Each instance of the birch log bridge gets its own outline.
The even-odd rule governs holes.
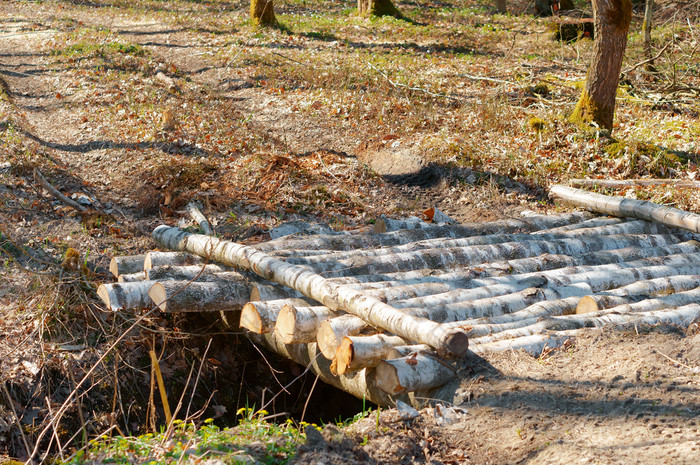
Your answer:
[[[332,310],[342,310],[355,315],[375,326],[391,332],[408,340],[428,345],[439,350],[444,350],[457,356],[464,356],[468,349],[468,340],[465,330],[450,327],[426,319],[408,315],[375,298],[347,286],[334,283],[325,278],[302,267],[284,262],[254,248],[208,236],[188,233],[172,227],[160,226],[154,230],[153,236],[156,243],[166,249],[189,252],[204,257],[209,257],[217,262],[251,271],[264,278],[289,287],[321,303]]]

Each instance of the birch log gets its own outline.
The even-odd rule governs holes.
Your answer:
[[[241,310],[249,300],[250,292],[248,284],[242,280],[237,281],[222,281],[204,282],[194,281],[163,281],[154,283],[147,293],[156,305],[164,312],[207,312]]]
[[[125,274],[120,274],[118,277],[118,282],[122,283],[125,282],[133,282],[147,280],[146,272],[142,271],[140,272]]]
[[[275,325],[275,330],[281,341],[288,344],[293,343],[301,343],[316,342],[318,329],[321,322],[326,321],[339,315],[340,314],[325,307],[296,307],[291,303],[283,306],[279,312]]]
[[[130,309],[139,309],[152,307],[153,303],[148,295],[148,291],[154,283],[153,281],[136,281],[138,282],[115,283],[103,284],[98,287],[97,293],[108,309],[115,311]]]
[[[477,355],[482,355],[491,352],[500,352],[508,350],[523,350],[534,356],[538,356],[543,352],[545,348],[555,348],[560,347],[570,340],[574,340],[576,331],[561,331],[556,333],[538,334],[530,335],[512,339],[507,339],[499,341],[474,345],[470,350]]]
[[[623,303],[597,309],[591,312],[580,312],[578,308],[576,313],[588,313],[593,317],[613,312],[620,313],[646,312],[664,309],[679,307],[700,301],[700,288],[695,288],[690,290],[653,298],[641,300],[634,299],[637,296],[618,297]]]
[[[422,353],[418,353],[405,357],[382,361],[378,364],[375,375],[377,386],[385,392],[392,395],[426,389],[432,389],[443,385],[455,376],[456,369],[436,358]]]
[[[606,196],[560,185],[556,185],[550,189],[550,196],[561,199],[567,203],[583,207],[596,212],[617,216],[632,217],[657,222],[670,227],[678,227],[696,233],[700,232],[700,215],[670,207],[659,205],[651,202],[625,198]]]
[[[393,231],[404,230],[424,229],[434,226],[417,218],[413,219],[400,220],[382,217],[375,221],[373,229],[373,233],[384,233]]]
[[[253,301],[262,301],[275,300],[299,298],[303,297],[302,293],[294,289],[282,285],[264,284],[256,284],[251,287],[250,300]]]
[[[354,315],[347,314],[324,321],[320,323],[317,333],[317,340],[320,352],[328,359],[332,360],[335,356],[338,347],[343,338],[349,335],[356,335],[370,327],[364,320]]]
[[[148,279],[157,281],[164,280],[179,280],[186,281],[198,279],[207,276],[215,275],[221,273],[230,273],[226,278],[232,278],[235,276],[242,277],[241,273],[233,272],[230,268],[211,263],[205,265],[173,266],[169,265],[152,267],[144,272]]]
[[[574,187],[593,187],[616,188],[623,188],[645,186],[670,186],[674,188],[700,188],[700,182],[691,180],[667,179],[629,179],[621,180],[599,179],[575,179],[570,181]]]
[[[377,387],[375,379],[375,371],[371,369],[366,369],[340,376],[334,375],[330,368],[331,362],[320,355],[316,343],[302,344],[284,344],[272,332],[262,335],[251,334],[251,339],[286,358],[290,359],[304,367],[309,366],[314,373],[323,381],[347,392],[358,398],[367,400],[381,406],[394,406],[394,401],[386,393]]]
[[[145,253],[140,255],[115,257],[111,258],[109,270],[117,278],[123,274],[131,274],[144,271]]]
[[[406,307],[401,309],[408,314],[419,316],[457,328],[468,324],[461,321],[470,318],[479,318],[515,312],[543,300],[561,299],[571,296],[577,296],[572,300],[566,301],[566,309],[573,310],[581,297],[586,295],[591,287],[583,283],[578,285],[549,289],[527,288],[503,295],[491,296],[491,292],[495,291],[498,286],[493,286],[477,289],[473,294],[463,293],[464,301],[440,305],[432,303],[426,306]],[[368,330],[368,326],[363,320],[352,315],[346,315],[321,322],[317,334],[317,340],[324,356],[328,358],[334,358],[341,342],[345,337],[357,335]],[[481,290],[488,297],[476,298]],[[405,302],[397,302],[398,306]]]
[[[278,314],[283,307],[287,305],[307,305],[308,303],[301,299],[278,299],[280,300],[260,301],[251,301],[244,305],[241,313],[240,326],[254,333],[263,334],[271,332],[275,327]]]
[[[335,357],[337,374],[341,375],[353,371],[368,367],[375,367],[383,360],[387,358],[391,352],[395,347],[403,346],[407,344],[405,340],[396,336],[391,336],[384,334],[378,334],[370,336],[349,336],[344,338],[337,349]]]
[[[428,228],[412,230],[404,230],[379,234],[357,235],[317,235],[312,237],[292,238],[258,245],[259,250],[264,251],[282,248],[305,250],[313,249],[352,250],[360,248],[366,249],[404,244],[421,240],[439,237],[467,237],[488,234],[531,231],[566,225],[592,218],[591,214],[587,212],[574,212],[561,215],[543,215],[517,220],[507,220],[485,223],[476,223],[456,225],[432,226]]]
[[[374,274],[424,268],[441,269],[487,263],[498,260],[534,257],[544,254],[557,254],[578,255],[605,250],[617,249],[631,246],[644,247],[664,246],[680,242],[675,236],[665,235],[621,235],[619,236],[609,236],[563,239],[548,241],[538,241],[534,240],[462,247],[431,249],[370,257],[357,257],[352,259],[306,264],[315,271],[329,277],[336,277],[357,274]]]
[[[462,357],[468,350],[468,340],[464,331],[445,328],[437,323],[408,315],[376,299],[344,286],[330,282],[321,276],[294,265],[280,261],[251,247],[241,245],[207,236],[186,233],[174,228],[160,226],[153,232],[156,242],[168,249],[183,250],[211,257],[224,264],[249,269],[262,277],[298,290],[308,297],[318,301],[333,310],[344,310],[360,317],[372,324],[412,341],[427,344],[437,349],[443,349]]]
[[[168,266],[179,266],[202,265],[207,264],[208,260],[208,255],[199,256],[195,254],[181,251],[177,252],[167,251],[169,252],[153,251],[146,254],[144,261],[143,268],[146,272],[155,267]]]

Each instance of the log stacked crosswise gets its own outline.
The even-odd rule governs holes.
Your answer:
[[[634,218],[596,217],[588,213],[525,216],[520,219],[477,224],[453,225],[382,220],[381,231],[287,236],[251,247],[162,225],[154,231],[155,242],[162,250],[141,255],[113,258],[110,269],[120,282],[100,285],[97,293],[112,311],[155,307],[164,312],[226,312],[228,325],[232,310],[253,340],[311,369],[324,381],[381,405],[392,404],[396,396],[421,390],[428,398],[434,389],[455,378],[477,353],[519,348],[535,353],[575,337],[575,330],[581,327],[667,323],[687,325],[700,317],[700,246],[692,232],[699,231],[694,215],[644,202],[636,213],[632,203],[557,187],[553,194],[582,205],[593,201],[593,211]]]

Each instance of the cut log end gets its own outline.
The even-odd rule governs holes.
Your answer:
[[[103,284],[101,284],[97,289],[97,294],[99,298],[103,301],[105,305],[109,310],[113,310],[110,302],[110,298],[109,293],[107,287]]]
[[[240,327],[247,329],[252,332],[258,334],[263,334],[263,325],[262,320],[259,313],[255,307],[252,303],[247,303],[243,308],[241,312],[240,321]]]
[[[109,270],[114,276],[118,278],[119,277],[119,273],[118,264],[116,258],[112,258],[110,262]]]
[[[590,313],[595,312],[600,310],[600,309],[595,299],[589,296],[586,296],[581,299],[576,308],[575,313],[578,314]]]
[[[256,286],[252,286],[251,288],[250,301],[261,301],[261,296],[260,289]]]
[[[334,360],[339,343],[336,337],[336,335],[332,328],[327,322],[323,322],[319,327],[317,338],[318,347],[324,357],[330,360]]]
[[[396,367],[386,362],[380,362],[375,371],[375,376],[376,384],[384,391],[391,395],[399,395],[406,391],[405,387],[401,385]]]
[[[296,310],[292,305],[284,305],[278,314],[275,326],[275,330],[281,341],[287,344],[295,342]]]
[[[152,260],[150,254],[146,254],[144,261],[144,265],[143,267],[145,272],[147,272],[153,268]]]
[[[469,339],[466,332],[462,330],[457,330],[449,333],[445,340],[444,347],[451,353],[459,357],[462,357],[466,355],[469,347]]]
[[[385,221],[381,218],[380,218],[375,221],[375,223],[373,229],[373,233],[378,234],[387,232],[387,226]]]
[[[354,357],[354,351],[352,339],[345,337],[340,344],[336,352],[335,358],[334,360],[336,364],[337,373],[340,375],[344,374],[348,372]]]
[[[164,286],[160,283],[156,283],[149,289],[148,294],[153,301],[162,311],[166,311],[167,303],[167,294]]]

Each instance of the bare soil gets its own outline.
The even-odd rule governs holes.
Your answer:
[[[349,229],[368,225],[381,214],[405,218],[435,206],[460,221],[485,221],[518,215],[522,210],[555,211],[544,195],[549,173],[540,167],[557,155],[569,168],[550,176],[561,180],[583,167],[603,175],[637,173],[618,159],[606,159],[597,137],[577,136],[559,120],[560,129],[540,135],[521,128],[539,97],[521,92],[502,92],[480,107],[456,107],[447,99],[406,95],[374,71],[364,115],[354,113],[356,101],[297,82],[292,85],[265,66],[273,59],[281,70],[316,52],[320,61],[349,59],[345,48],[381,54],[395,49],[445,54],[433,36],[422,42],[381,42],[380,34],[397,23],[348,23],[344,41],[333,36],[276,32],[241,34],[246,5],[229,3],[154,2],[50,2],[4,1],[0,7],[0,76],[6,85],[0,101],[0,199],[3,268],[0,273],[0,373],[9,393],[0,393],[0,455],[22,457],[27,455],[10,410],[15,407],[31,440],[108,345],[134,322],[133,316],[107,314],[94,297],[94,284],[106,281],[110,256],[144,252],[154,246],[149,234],[157,224],[187,222],[181,211],[188,200],[199,200],[223,238],[254,242],[268,239],[267,231],[281,222],[299,218]],[[571,346],[536,357],[517,352],[476,357],[461,383],[459,406],[426,407],[416,419],[403,420],[395,409],[382,411],[344,429],[329,426],[300,449],[294,463],[543,463],[700,464],[700,335],[696,324],[688,328],[629,328],[623,331],[584,331]],[[160,413],[149,411],[149,349],[157,349],[178,396],[191,367],[201,367],[203,391],[190,395],[203,416],[226,418],[248,402],[262,404],[304,370],[267,355],[263,358],[238,332],[220,333],[196,317],[171,318],[157,314],[132,330],[92,379],[82,398],[83,406],[71,409],[59,434],[63,441],[80,429],[79,410],[90,411],[88,430],[95,435],[116,425],[126,434],[145,431]],[[362,404],[326,387],[308,391],[313,378],[304,378],[267,410],[300,414],[308,394],[313,397],[307,419],[333,420],[359,410]],[[677,103],[652,113],[651,119],[679,122],[669,137],[686,158],[697,160],[697,146],[692,143],[698,115],[680,96]],[[452,124],[477,113],[490,125],[476,136],[487,149],[471,156],[482,161],[462,164]],[[38,188],[31,173],[38,167],[61,192],[84,194],[96,216],[79,215]],[[483,43],[485,61],[543,44],[523,41]],[[550,117],[564,105],[574,106],[577,90],[554,85],[555,102],[541,111]],[[573,60],[582,50],[568,50],[556,73],[585,75],[585,64]],[[642,111],[632,103],[620,109],[618,131],[625,133]],[[459,98],[476,99],[486,93],[487,81],[466,80]],[[488,147],[527,161],[517,167],[488,154]],[[697,206],[697,193],[677,194],[684,207]],[[670,174],[693,177],[698,165],[687,164]],[[282,14],[298,14],[302,5],[281,5]],[[438,7],[427,11],[424,22],[441,18]],[[299,72],[324,82],[325,77],[309,69]],[[323,10],[329,14],[353,5],[344,3]],[[374,107],[384,94],[393,107]],[[411,107],[435,112],[410,116]],[[69,261],[69,248],[78,251],[79,261]],[[478,70],[478,53],[467,66]],[[508,99],[517,99],[519,106],[503,106]],[[544,66],[542,59],[521,69]],[[271,365],[285,373],[270,376]]]

